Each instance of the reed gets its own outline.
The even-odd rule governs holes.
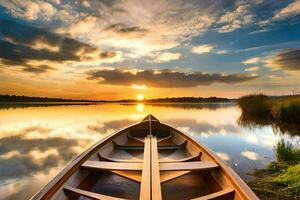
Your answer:
[[[290,164],[294,164],[300,162],[300,147],[299,149],[298,145],[295,145],[288,141],[285,141],[284,139],[280,139],[274,147],[274,149],[276,156],[278,162],[285,162]]]
[[[250,115],[262,119],[270,120],[274,121],[278,123],[282,122],[289,123],[300,123],[300,95],[289,96],[275,97],[270,97],[263,94],[256,94],[252,95],[242,96],[238,101],[239,106],[240,106],[244,115]]]

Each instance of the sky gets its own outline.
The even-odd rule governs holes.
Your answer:
[[[194,96],[208,97],[212,96],[233,98],[254,93],[261,93],[276,95],[300,93],[300,0],[156,0],[44,0],[0,0],[0,94],[8,94],[70,98],[76,99],[111,100],[143,97],[148,98]]]

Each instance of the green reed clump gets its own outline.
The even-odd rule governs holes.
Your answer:
[[[249,95],[241,97],[238,101],[238,103],[241,108],[243,112],[251,115],[255,115],[261,117],[268,117],[268,116],[270,112],[269,97],[265,95],[261,94],[257,94],[253,95]]]
[[[273,119],[275,119],[279,121],[290,123],[300,123],[300,96],[291,96],[293,97],[280,98],[272,101],[271,115]]]
[[[242,110],[242,115],[249,115],[258,118],[267,120],[271,120],[272,122],[279,123],[285,122],[286,123],[300,123],[300,96],[298,95],[293,96],[275,97],[269,97],[265,95],[261,94],[256,94],[252,95],[249,95],[242,97],[237,101]]]
[[[299,149],[298,145],[294,145],[290,142],[284,140],[284,139],[280,139],[274,147],[275,152],[276,156],[278,162],[295,163],[296,163],[300,162],[300,147]]]

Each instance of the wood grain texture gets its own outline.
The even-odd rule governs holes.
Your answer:
[[[157,138],[152,136],[151,139],[151,177],[152,199],[155,200],[161,200],[162,198],[161,187],[160,174],[160,170],[158,157]]]
[[[144,160],[142,170],[142,175],[140,191],[140,200],[151,200],[151,140],[150,136],[147,136],[144,141]]]
[[[218,168],[218,164],[214,163],[216,162],[208,161],[195,161],[193,162],[181,162],[165,163],[161,163],[159,164],[161,172],[162,171],[187,171],[204,170],[210,170]]]
[[[97,161],[86,161],[80,166],[83,168],[91,169],[104,170],[115,170],[132,171],[137,171],[142,170],[142,164],[140,163],[121,163],[115,162]]]

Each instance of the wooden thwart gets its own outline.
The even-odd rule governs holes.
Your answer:
[[[195,198],[191,200],[214,200],[219,198],[224,197],[231,194],[234,194],[235,190],[231,188],[229,189],[225,189],[211,194],[196,198]]]
[[[115,162],[97,161],[86,161],[80,166],[83,168],[93,169],[102,170],[115,170],[132,171],[137,171],[142,170],[142,163],[121,163]]]
[[[182,171],[180,170],[188,171],[205,170],[209,170],[213,169],[218,168],[218,164],[214,163],[216,162],[208,161],[195,161],[191,162],[179,162],[165,163],[161,163],[159,164],[161,172],[162,171]]]
[[[185,148],[186,142],[182,143],[184,144],[176,145],[166,145],[158,146],[158,150],[177,150]],[[123,145],[119,145],[115,143],[114,143],[119,150],[142,150],[145,148],[142,146],[137,146]]]
[[[65,185],[64,190],[72,193],[78,195],[90,198],[90,199],[101,200],[125,200],[125,199],[113,197],[109,196],[96,193],[80,189],[69,186],[66,186]]]

